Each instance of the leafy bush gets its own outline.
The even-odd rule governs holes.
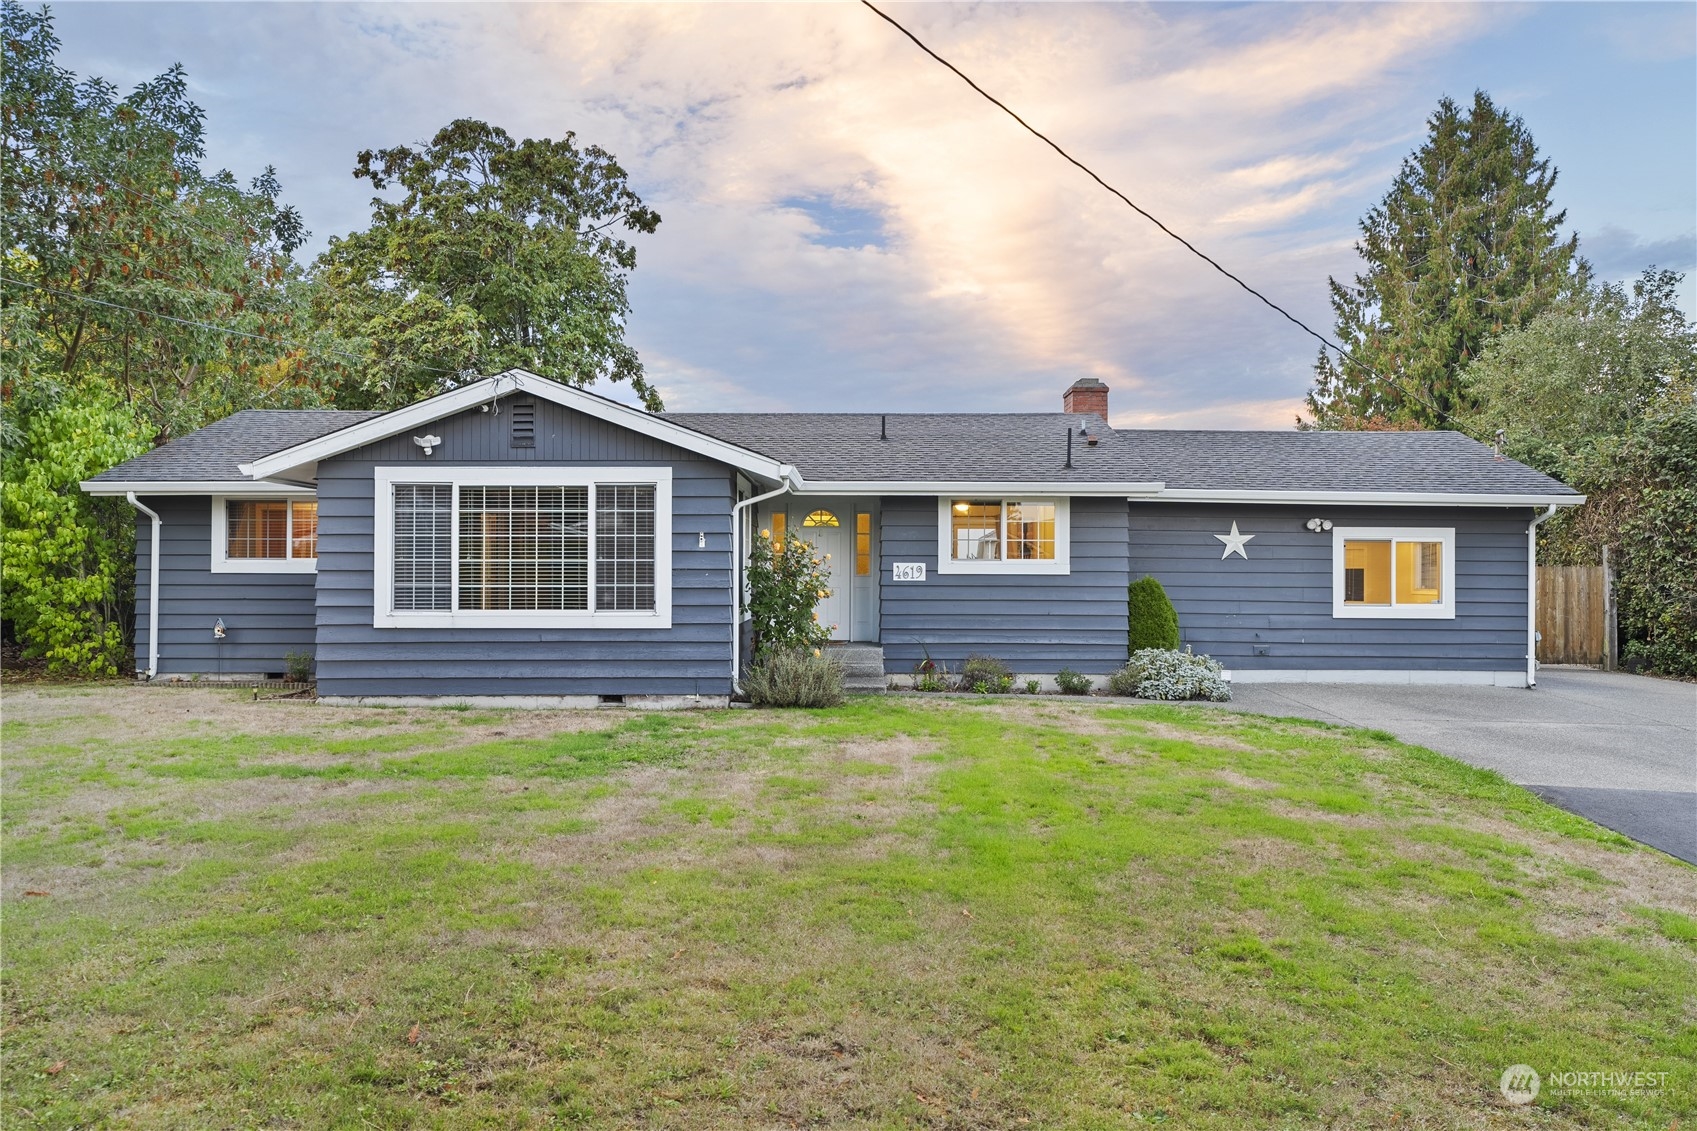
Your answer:
[[[1056,675],[1056,684],[1062,693],[1072,695],[1085,695],[1089,693],[1093,685],[1091,677],[1084,675],[1069,668],[1063,668]]]
[[[1011,692],[1013,685],[1013,675],[1007,665],[997,658],[980,654],[968,655],[962,670],[959,683],[960,690],[968,690],[983,694],[997,694]]]
[[[1027,679],[1024,684],[1024,690],[1026,694],[1035,695],[1039,693],[1042,685],[1038,679]]]
[[[299,683],[305,683],[311,681],[313,658],[312,654],[302,651],[292,651],[284,655],[288,681]]]
[[[1109,689],[1115,695],[1161,700],[1185,700],[1200,699],[1219,702],[1230,701],[1230,685],[1223,677],[1221,665],[1207,656],[1164,649],[1144,649],[1133,653],[1127,665],[1109,677]]]
[[[801,538],[774,539],[769,530],[762,530],[751,545],[747,570],[753,653],[758,658],[770,652],[797,650],[809,653],[824,646],[834,626],[821,624],[816,609],[819,600],[830,596],[828,556],[816,553],[812,544]]]
[[[844,671],[836,658],[816,649],[789,648],[768,651],[752,665],[743,684],[752,704],[762,707],[829,707],[839,705],[844,700]]]
[[[78,482],[146,450],[130,414],[113,395],[89,393],[80,402],[61,396],[19,413],[16,396],[6,415],[8,438],[0,481],[0,556],[4,577],[0,613],[13,625],[27,657],[44,659],[50,674],[114,676],[124,658],[125,631],[133,583],[135,512],[122,500],[89,497],[78,488]]]
[[[1129,651],[1133,653],[1145,649],[1177,650],[1180,646],[1180,633],[1176,612],[1161,583],[1153,577],[1146,577],[1130,584],[1128,597],[1129,627],[1128,637]]]

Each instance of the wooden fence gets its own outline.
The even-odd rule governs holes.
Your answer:
[[[1537,659],[1543,663],[1603,665],[1611,658],[1606,655],[1607,629],[1610,620],[1605,566],[1539,566],[1537,570],[1537,629],[1541,636],[1537,646]]]

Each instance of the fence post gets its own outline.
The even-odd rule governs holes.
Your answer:
[[[1618,664],[1617,649],[1618,645],[1617,622],[1617,611],[1615,599],[1610,548],[1606,542],[1602,548],[1602,562],[1604,597],[1604,666],[1607,671],[1616,671]]]

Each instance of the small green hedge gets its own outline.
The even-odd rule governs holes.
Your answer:
[[[1161,583],[1153,577],[1145,577],[1129,585],[1129,652],[1134,653],[1148,649],[1175,651],[1180,648],[1180,633],[1176,612]]]

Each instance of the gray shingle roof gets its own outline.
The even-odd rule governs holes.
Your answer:
[[[1075,439],[1072,470],[1066,469],[1066,432],[1086,423],[1105,438],[1112,437],[1099,417],[1062,414],[847,414],[738,414],[666,413],[663,418],[798,467],[806,479],[818,481],[868,480],[883,481],[947,480],[967,481],[1149,482],[1161,477],[1134,452],[1107,439],[1094,449]],[[881,420],[887,420],[887,440],[879,440]]]
[[[376,411],[247,409],[234,414],[93,477],[93,481],[188,482],[209,481],[246,481],[236,465],[308,441],[382,414]]]
[[[884,418],[889,440],[879,441],[879,414],[744,414],[668,413],[666,419],[795,465],[809,481],[912,481],[1164,482],[1172,490],[1374,491],[1444,493],[1576,495],[1570,488],[1518,462],[1495,459],[1490,448],[1456,432],[1362,432],[1105,430],[1099,418],[1065,414],[892,414]],[[1066,429],[1087,422],[1102,438],[1095,449],[1074,441],[1073,470],[1064,470]]]
[[[910,482],[914,481],[1074,483],[1080,485],[1164,481],[1168,490],[1347,491],[1574,496],[1572,489],[1520,463],[1494,459],[1490,448],[1455,432],[1358,432],[1109,430],[1099,417],[1060,413],[842,414],[667,413],[664,419],[798,467],[809,481]],[[378,411],[245,410],[94,477],[96,481],[243,481],[237,465],[378,416]],[[1075,438],[1072,469],[1065,468],[1066,432],[1087,425],[1100,441],[1093,449]],[[882,422],[889,439],[878,439]]]

